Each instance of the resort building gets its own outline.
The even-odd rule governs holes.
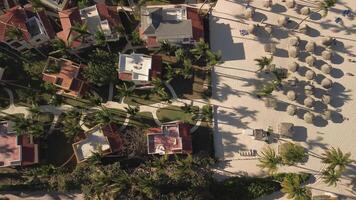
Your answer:
[[[0,124],[0,167],[4,167],[25,166],[35,164],[39,162],[38,153],[38,145],[35,141],[33,137],[30,135],[25,134],[17,136],[15,131],[12,128],[12,122],[8,121],[1,121]]]
[[[84,79],[83,74],[83,70],[86,65],[80,64],[75,63],[69,60],[63,58],[57,59],[58,58],[49,57],[46,65],[43,72],[43,81],[53,84],[60,89],[58,92],[60,94],[64,94],[69,95],[75,97],[79,97],[84,95],[88,88],[88,82]]]
[[[75,155],[78,163],[82,162],[86,160],[91,157],[95,153],[99,153],[102,155],[106,155],[120,151],[122,149],[123,141],[121,137],[117,127],[114,125],[107,124],[109,125],[98,125],[89,130],[85,134],[85,138],[77,142],[72,144]]]
[[[0,42],[4,43],[16,50],[21,51],[27,50],[32,48],[36,48],[40,47],[49,43],[49,41],[55,37],[55,33],[51,24],[45,11],[39,11],[35,12],[30,4],[28,4],[22,8],[21,6],[16,6],[10,9],[4,14],[0,16]],[[11,34],[12,29],[14,30],[18,30],[22,32],[22,38]]]
[[[91,45],[94,41],[94,34],[99,31],[101,31],[105,34],[107,41],[114,41],[119,39],[119,35],[115,29],[117,27],[120,25],[120,22],[118,14],[116,10],[102,3],[98,3],[98,4],[88,7],[81,9],[75,7],[70,9],[64,10],[59,12],[59,16],[61,24],[63,30],[57,33],[58,38],[59,38],[66,42],[72,41],[71,46],[78,49],[87,47]],[[72,40],[79,34],[71,30],[74,25],[82,25],[87,23],[89,35],[85,38],[85,40],[77,38],[78,39]]]
[[[138,85],[148,85],[152,79],[156,78],[161,77],[162,65],[162,57],[157,55],[149,56],[142,54],[138,54],[134,53],[132,54],[119,54],[119,60],[118,75],[120,80],[127,81],[131,81]]]
[[[152,128],[148,130],[147,137],[148,154],[157,154],[161,155],[168,154],[192,154],[192,142],[190,134],[190,125],[177,121],[163,124],[160,128]]]
[[[171,43],[180,44],[193,44],[196,40],[197,42],[200,38],[204,38],[204,25],[203,18],[198,14],[198,9],[184,6],[177,6],[173,7],[166,8],[160,7],[146,7],[142,8],[141,13],[141,20],[140,33],[141,39],[145,41],[148,48],[157,47],[161,44],[158,43],[162,41],[167,41]]]

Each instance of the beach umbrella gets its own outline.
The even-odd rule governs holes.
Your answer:
[[[305,106],[310,108],[311,107],[312,107],[314,103],[314,99],[311,97],[307,97],[306,99],[305,97],[304,104]]]
[[[313,53],[315,49],[316,43],[312,41],[308,41],[305,47],[305,49],[308,53],[309,52]]]
[[[286,6],[289,8],[294,8],[296,3],[295,4],[295,0],[286,0]]]
[[[277,19],[277,23],[279,27],[282,27],[286,25],[289,19],[289,18],[285,16],[281,16]]]
[[[265,28],[264,28],[267,33],[270,34],[271,34],[273,30],[272,27],[273,26],[265,26]]]
[[[305,77],[309,80],[310,80],[314,79],[316,75],[314,71],[310,70],[308,70],[305,75]]]
[[[297,47],[293,46],[289,48],[288,53],[290,57],[296,58],[297,57],[299,52]]]
[[[323,37],[321,41],[322,45],[327,46],[329,46],[331,44],[332,38],[329,36],[325,37]]]
[[[295,105],[288,105],[287,109],[287,113],[292,116],[295,115],[297,109]]]
[[[314,64],[316,60],[317,59],[313,56],[311,55],[307,57],[306,58],[305,60],[307,64],[312,67]]]
[[[306,34],[309,29],[309,26],[305,23],[303,24],[299,27],[299,31],[302,33]]]
[[[291,86],[296,86],[297,82],[298,84],[298,79],[294,76],[292,77],[291,77],[289,81],[288,81]]]
[[[325,93],[322,97],[322,102],[327,105],[331,102],[331,96],[326,94]]]
[[[331,60],[332,54],[332,52],[328,50],[324,50],[322,53],[322,57],[326,60]]]
[[[252,18],[255,12],[253,8],[251,7],[249,7],[245,9],[244,16],[247,18]]]
[[[272,0],[264,0],[263,3],[263,7],[268,8],[270,8],[272,5]]]
[[[289,100],[294,101],[296,98],[296,93],[292,90],[291,90],[287,92],[287,96]]]
[[[303,117],[303,118],[306,122],[310,124],[313,123],[314,117],[314,115],[312,113],[308,112],[306,112]]]
[[[249,24],[247,28],[248,32],[252,34],[255,30],[256,26],[257,25],[251,24]]]
[[[300,9],[300,14],[305,15],[309,15],[311,10],[310,9],[309,7],[304,7]]]
[[[299,37],[295,36],[296,37],[291,37],[289,40],[289,45],[292,46],[298,46],[299,44],[299,39],[300,41]]]
[[[321,71],[326,74],[329,74],[331,72],[332,68],[329,64],[325,64],[321,66]]]
[[[330,110],[326,110],[323,114],[323,116],[322,116],[324,120],[330,120],[331,118],[332,112]]]
[[[299,64],[295,62],[290,62],[292,63],[289,63],[287,67],[288,67],[288,69],[292,72],[296,72],[298,70],[299,66]]]
[[[306,95],[308,96],[313,95],[314,91],[314,87],[310,85],[306,85],[304,89]]]
[[[321,83],[322,87],[326,88],[327,89],[331,88],[332,86],[332,81],[330,79],[326,78],[324,78]]]

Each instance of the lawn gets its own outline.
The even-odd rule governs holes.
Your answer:
[[[167,122],[176,121],[178,120],[181,121],[194,125],[196,124],[196,120],[193,120],[193,114],[184,112],[180,107],[176,106],[168,106],[164,108],[162,108],[157,110],[157,118],[163,123]],[[195,107],[194,110],[198,110],[200,108]]]
[[[9,97],[6,91],[2,88],[0,88],[0,109],[4,109],[8,108],[10,104]]]
[[[156,127],[158,126],[155,122],[153,118],[152,113],[148,112],[139,112],[136,116],[132,117],[130,117],[130,120],[128,126],[131,127],[138,127],[146,129],[147,128]]]
[[[43,150],[43,154],[44,158],[48,164],[52,164],[55,166],[60,166],[70,158],[73,154],[72,144],[70,143],[62,132],[58,131],[54,131],[53,133],[48,136],[46,140],[46,144],[47,148]]]
[[[149,105],[161,102],[162,100],[163,102],[162,98],[155,94],[151,94],[151,91],[149,90],[135,90],[133,95],[130,97],[125,98],[124,101],[126,103],[133,106],[145,105]],[[169,95],[171,94],[167,91]]]

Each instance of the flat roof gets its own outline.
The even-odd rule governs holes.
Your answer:
[[[2,122],[0,122],[0,167],[17,165],[21,164],[21,147],[18,143],[18,138],[14,131],[11,130],[11,124],[6,121]]]
[[[149,81],[150,69],[151,71],[152,65],[152,57],[144,55],[145,54],[138,54],[132,53],[134,54],[120,54],[119,59],[119,73],[131,73],[132,75],[132,80],[145,81]]]
[[[84,161],[93,155],[93,153],[110,152],[111,152],[110,144],[107,137],[104,134],[101,126],[97,126],[86,132],[86,138],[80,141],[73,144],[73,149],[77,158],[78,162]]]
[[[111,35],[111,31],[109,23],[107,20],[102,20],[100,17],[99,12],[95,4],[92,6],[81,9],[80,10],[81,20],[87,23],[88,25],[88,31],[92,34],[94,34],[99,31],[103,31],[106,36],[110,36]]]

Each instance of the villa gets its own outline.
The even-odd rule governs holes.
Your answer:
[[[96,32],[101,31],[105,34],[107,41],[114,41],[119,39],[119,34],[114,30],[120,23],[119,17],[117,11],[102,3],[98,3],[98,4],[88,7],[81,9],[77,7],[65,10],[59,12],[59,16],[61,24],[63,30],[57,33],[57,37],[66,42],[72,41],[71,46],[78,49],[88,47],[95,41],[93,36]],[[79,34],[73,31],[72,32],[72,27],[78,24],[81,25],[86,23],[88,27],[88,31],[91,35],[86,38],[85,41],[75,37]]]
[[[38,155],[38,145],[32,136],[26,134],[17,136],[15,131],[12,128],[12,123],[9,121],[2,121],[0,124],[0,167],[4,167],[25,166],[35,164],[39,162]]]
[[[160,41],[167,41],[171,43],[178,44],[193,44],[196,40],[197,42],[200,38],[204,38],[204,27],[203,18],[198,14],[198,9],[184,6],[177,6],[173,7],[166,8],[158,7],[148,7],[142,8],[141,13],[141,18],[140,33],[141,39],[145,41],[148,48],[158,47]]]
[[[151,128],[148,130],[147,137],[148,154],[157,154],[161,155],[168,154],[192,154],[192,143],[190,133],[190,125],[177,121],[163,124],[160,128]]]
[[[72,144],[73,149],[78,163],[83,162],[89,158],[95,153],[99,153],[103,155],[106,155],[120,151],[122,149],[123,141],[120,135],[116,126],[110,124],[106,125],[98,125],[89,130],[85,134],[85,138],[77,142]]]
[[[132,54],[120,54],[119,59],[118,75],[120,80],[127,81],[131,81],[138,85],[148,85],[152,79],[157,78],[161,76],[162,68],[162,57],[157,55],[149,56],[142,54],[138,54],[134,53]]]
[[[43,81],[53,84],[59,88],[59,94],[66,94],[75,97],[79,97],[84,95],[88,88],[88,85],[82,74],[83,69],[87,65],[79,64],[75,63],[69,60],[63,58],[57,59],[58,58],[49,57],[46,65],[43,72]]]
[[[69,6],[70,0],[40,0],[43,5],[55,11],[60,11],[67,8]]]
[[[27,4],[24,8],[17,6],[10,9],[4,14],[0,16],[0,42],[4,43],[14,49],[18,51],[24,51],[33,48],[37,48],[47,44],[55,37],[55,33],[46,13],[42,11],[35,12],[30,4]],[[10,30],[15,28],[21,30],[23,35],[23,38],[16,39],[12,38],[8,35]]]

